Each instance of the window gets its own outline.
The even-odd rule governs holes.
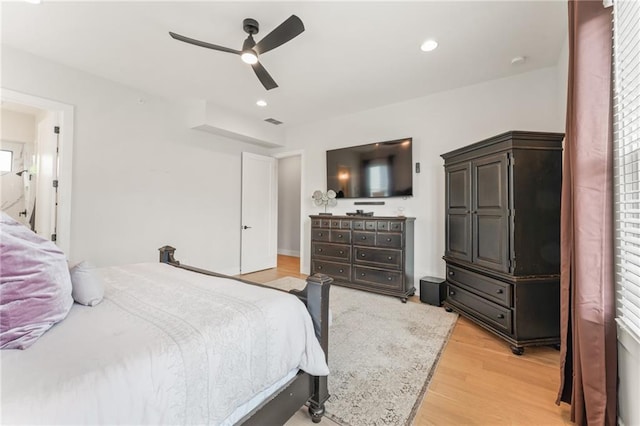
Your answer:
[[[12,160],[13,152],[9,150],[0,150],[0,172],[8,172],[12,171]]]
[[[617,302],[617,315],[619,324],[640,342],[640,2],[629,0],[616,0],[614,5],[614,152],[615,218],[615,239]]]

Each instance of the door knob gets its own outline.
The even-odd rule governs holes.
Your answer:
[[[243,228],[241,228],[246,230],[247,229],[253,228],[249,226],[244,225],[246,226],[243,226]]]

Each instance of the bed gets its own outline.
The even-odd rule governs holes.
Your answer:
[[[327,388],[328,300],[331,278],[319,274],[308,277],[305,290],[287,292],[181,264],[174,257],[175,247],[165,246],[159,249],[160,262],[95,269],[105,285],[104,299],[99,305],[91,307],[74,304],[65,319],[47,331],[27,350],[0,350],[1,390],[0,423],[5,424],[161,424],[268,425],[283,424],[306,403],[312,422],[319,422],[324,414],[324,405],[329,396]]]

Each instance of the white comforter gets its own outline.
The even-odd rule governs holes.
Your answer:
[[[313,375],[328,375],[328,368],[305,307],[296,297],[280,292],[185,271],[167,265],[154,263],[99,269],[106,285],[105,298],[97,307],[74,306],[66,319],[47,332],[29,350],[1,350],[1,423],[118,424],[221,424],[238,407],[297,367]]]

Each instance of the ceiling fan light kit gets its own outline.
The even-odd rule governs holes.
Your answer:
[[[256,75],[267,91],[277,87],[278,86],[270,75],[258,60],[259,55],[265,53],[278,47],[294,38],[300,34],[305,30],[304,25],[300,19],[296,15],[292,15],[268,34],[257,43],[253,40],[253,35],[259,33],[259,24],[255,19],[247,18],[243,20],[243,30],[249,34],[243,43],[242,50],[237,50],[186,37],[169,31],[170,36],[176,40],[202,47],[229,53],[240,55],[242,60],[246,63],[251,65]]]

